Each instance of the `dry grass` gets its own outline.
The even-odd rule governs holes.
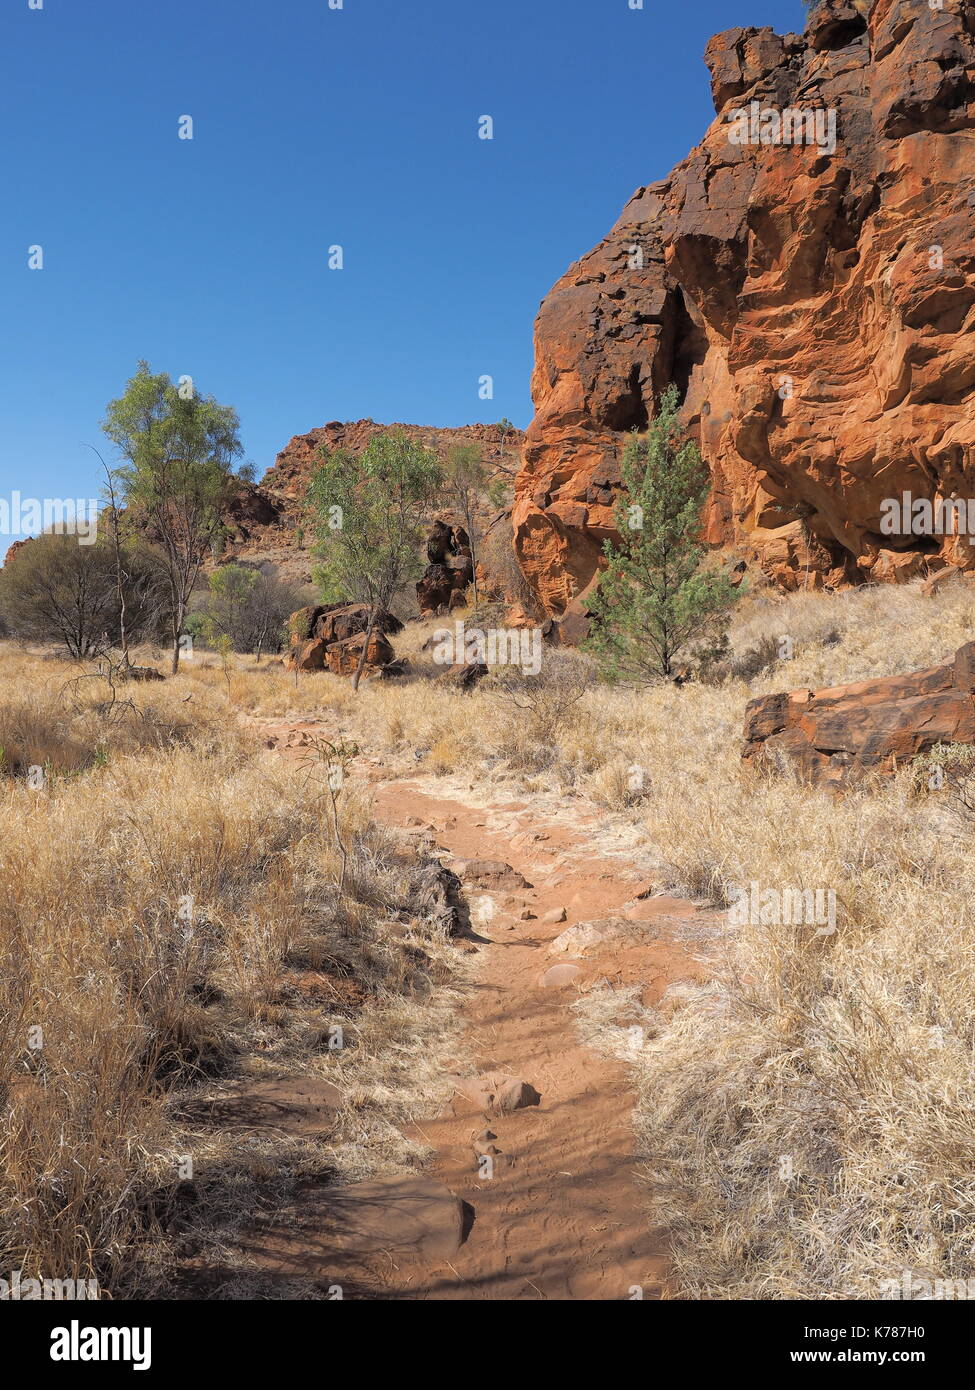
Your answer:
[[[281,1190],[296,1171],[352,1173],[416,1161],[392,1126],[436,1085],[437,1040],[449,1033],[450,954],[422,866],[368,820],[352,792],[341,795],[339,830],[350,863],[343,892],[338,887],[342,857],[330,824],[328,790],[319,768],[297,769],[263,751],[237,724],[225,692],[194,675],[127,693],[132,707],[107,706],[97,681],[63,693],[72,668],[4,650],[0,672],[0,720],[5,752],[0,801],[6,841],[0,871],[0,1103],[6,1115],[0,1139],[0,1268],[39,1278],[91,1278],[117,1295],[159,1290],[170,1272],[167,1229],[192,1229],[197,1247],[221,1240],[220,1225],[240,1218],[262,1172],[224,1136],[190,1133],[178,1118],[184,1096],[229,1074],[318,1072],[349,1085],[352,1103],[328,1146],[284,1145],[264,1174]],[[311,973],[336,995],[332,1008],[304,1003],[288,984]],[[324,1023],[344,1025],[350,1041],[342,1053],[324,1051],[321,1036]],[[192,1218],[181,1215],[187,1154],[194,1159]],[[42,786],[31,786],[22,771],[34,764],[46,769]]]
[[[975,635],[975,611],[964,588],[928,599],[916,585],[833,595],[757,596],[742,604],[732,637],[739,658],[771,638],[792,637],[793,657],[745,681],[631,692],[595,687],[541,737],[530,711],[513,710],[489,681],[463,697],[424,684],[368,689],[345,718],[357,735],[420,769],[585,796],[643,823],[672,887],[723,904],[736,884],[833,890],[839,910],[836,934],[778,925],[737,927],[719,944],[713,984],[687,993],[648,1023],[648,1043],[635,1061],[641,1089],[639,1125],[654,1209],[672,1224],[678,1290],[690,1298],[874,1298],[906,1268],[940,1279],[971,1278],[975,1215],[975,1100],[971,982],[975,921],[968,878],[975,792],[969,766],[961,759],[943,791],[929,793],[907,769],[896,781],[862,787],[842,801],[784,778],[741,776],[742,713],[749,697],[784,687],[831,685],[938,664]]]
[[[23,777],[31,767],[40,768],[46,777],[67,777],[106,763],[111,756],[147,749],[164,750],[187,742],[191,734],[197,745],[208,730],[215,735],[217,721],[189,708],[187,701],[170,687],[151,686],[134,694],[135,686],[114,686],[94,666],[82,667],[66,661],[37,659],[6,645],[2,659],[3,698],[0,702],[0,777]]]
[[[789,636],[794,640],[795,656],[755,686],[753,692],[807,685],[813,688],[906,672],[938,664],[960,644],[975,638],[975,609],[970,588],[961,584],[934,597],[925,596],[919,582],[903,586],[877,585],[826,596],[814,592],[783,596],[768,592],[745,600],[732,633],[735,651],[742,652],[756,645],[763,636]]]
[[[565,705],[578,655],[548,655],[533,699],[519,706],[496,678],[463,695],[428,681],[421,644],[441,622],[410,624],[394,645],[417,662],[414,681],[366,684],[355,698],[346,683],[325,673],[293,679],[279,667],[237,661],[228,682],[217,665],[199,661],[152,699],[160,710],[214,710],[224,731],[238,714],[321,717],[334,733],[381,753],[388,771],[463,772],[472,782],[586,798],[642,825],[663,866],[661,883],[721,904],[737,884],[833,890],[839,910],[834,935],[778,924],[737,927],[716,944],[711,985],[685,990],[648,1018],[644,1048],[613,1023],[627,1000],[599,999],[599,1034],[635,1067],[641,1093],[638,1121],[654,1213],[672,1224],[677,1288],[689,1298],[874,1298],[906,1268],[941,1279],[970,1278],[975,1231],[975,1037],[970,980],[975,931],[968,875],[975,795],[970,762],[954,759],[943,790],[931,791],[907,769],[894,781],[860,788],[841,801],[782,777],[741,776],[741,723],[747,699],[774,689],[835,684],[937,664],[975,634],[975,615],[964,588],[929,599],[913,586],[828,595],[755,596],[742,603],[732,636],[737,659],[787,635],[795,655],[745,680],[628,692],[595,685]],[[146,751],[131,750],[86,775],[84,801],[67,782],[40,797],[18,785],[7,790],[15,856],[6,866],[7,997],[16,1003],[3,1051],[9,1074],[23,1078],[39,1066],[22,1048],[25,1027],[55,1005],[63,1034],[44,1052],[44,1094],[56,1098],[57,1123],[79,1137],[82,1167],[117,1175],[94,1189],[82,1183],[62,1219],[63,1194],[42,1175],[64,1171],[52,1152],[53,1120],[30,1163],[18,1157],[6,1193],[52,1193],[23,1216],[8,1195],[5,1206],[23,1248],[62,1252],[60,1273],[85,1264],[79,1230],[99,1233],[92,1246],[113,1248],[114,1199],[138,1171],[140,1194],[173,1182],[153,1090],[162,1058],[183,1075],[260,1026],[286,1060],[291,1043],[268,1002],[274,962],[315,914],[288,912],[296,881],[325,894],[335,855],[292,783],[252,756],[209,752],[205,771],[192,743],[200,732],[170,734]],[[435,1087],[420,1020],[443,1018],[382,948],[376,1014],[359,1018],[363,1047],[340,1058],[344,1085],[366,1077],[362,1125],[336,1137],[328,1160],[349,1172],[408,1158],[389,1118],[409,1111],[411,1087]],[[158,942],[180,955],[183,982],[193,979],[206,939],[207,971],[225,997],[220,1011],[155,984]],[[193,891],[206,907],[207,928],[188,955],[170,925],[177,894]],[[367,892],[383,856],[375,849],[351,896]],[[235,1168],[228,1212],[253,1180]],[[214,854],[212,828],[229,814],[224,853]],[[94,1214],[81,1207],[92,1190],[107,1193]],[[26,844],[41,846],[40,868],[27,865]],[[112,1020],[112,1045],[90,1048]],[[122,874],[105,874],[105,843]],[[263,828],[256,849],[255,805]]]
[[[741,778],[739,759],[742,710],[749,695],[784,687],[829,685],[937,664],[973,635],[973,613],[964,593],[933,601],[911,588],[755,602],[734,635],[739,653],[769,636],[793,635],[796,657],[746,686],[660,688],[633,702],[603,691],[590,707],[614,756],[589,784],[610,806],[620,802],[618,766],[639,763],[648,789],[638,809],[653,843],[671,864],[673,885],[721,904],[735,885],[832,889],[837,899],[837,932],[823,936],[810,926],[756,925],[731,928],[718,953],[714,982],[647,1020],[648,1042],[634,1061],[628,1033],[616,1039],[619,1054],[634,1064],[642,1088],[638,1122],[656,1214],[670,1221],[678,1287],[684,1298],[876,1298],[907,1269],[931,1279],[971,1279],[975,1213],[975,1067],[971,974],[975,929],[969,873],[975,787],[968,758],[959,757],[943,791],[931,792],[907,768],[895,782],[863,787],[841,801],[786,778]],[[572,764],[572,736],[562,758]]]

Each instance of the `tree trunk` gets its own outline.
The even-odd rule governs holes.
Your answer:
[[[121,552],[118,528],[118,517],[114,499],[114,491],[112,491],[111,500],[113,519],[113,530],[117,596],[119,605],[120,642],[123,666],[128,669],[130,662],[126,624],[126,603],[122,569]]]
[[[370,613],[361,655],[352,682],[352,692],[357,692],[361,678],[367,659],[369,645],[376,619],[376,608],[374,604],[370,609]]]
[[[118,591],[120,618],[120,641],[123,665],[127,670],[131,664],[129,653],[126,625],[126,605],[123,586],[120,579]]]
[[[173,625],[173,646],[171,668],[171,676],[178,675],[180,652],[180,643],[185,613],[185,603],[178,603]]]
[[[267,638],[267,631],[268,625],[266,621],[262,625],[259,633],[257,645],[256,660],[259,665],[262,656],[264,643]]]
[[[118,510],[116,502],[115,490],[111,471],[97,450],[93,449],[102,464],[106,476],[112,517],[113,540],[117,596],[119,605],[120,642],[123,668],[128,669],[131,665],[129,653],[126,623],[126,603],[123,580]]]
[[[472,566],[473,604],[475,615],[477,612],[479,597],[477,575],[477,555],[475,537],[475,515],[473,507],[469,506],[465,508],[464,516],[468,537],[468,544],[470,549]]]

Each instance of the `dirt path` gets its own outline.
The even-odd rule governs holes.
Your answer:
[[[420,777],[388,780],[378,759],[358,771],[374,784],[376,819],[440,846],[462,879],[472,918],[472,934],[458,946],[470,952],[470,985],[453,1069],[459,1079],[445,1113],[418,1118],[412,1134],[434,1150],[426,1174],[466,1204],[462,1231],[417,1241],[415,1250],[362,1251],[361,1271],[352,1249],[340,1276],[379,1290],[378,1297],[417,1299],[621,1299],[661,1296],[667,1277],[666,1234],[652,1228],[646,1193],[636,1180],[632,1085],[626,1065],[580,1042],[573,1002],[587,985],[607,980],[613,988],[632,987],[643,1005],[656,1004],[670,984],[703,977],[708,941],[715,936],[716,915],[678,898],[640,895],[648,888],[650,867],[635,829],[583,802],[498,800],[459,779]],[[549,943],[573,925],[611,916],[634,922],[628,934],[591,953],[550,954]],[[533,1087],[540,1101],[504,1114],[469,1097],[462,1082],[484,1074],[517,1078]],[[296,754],[312,723],[279,721],[266,727],[279,751]],[[419,1194],[419,1228],[444,1224],[434,1187]],[[500,878],[469,871],[464,861],[496,861],[515,871]],[[306,1211],[301,1236],[284,1239],[290,1262],[316,1220]],[[555,984],[547,973],[556,965],[573,979]],[[330,1242],[324,1237],[308,1253],[322,1257]]]

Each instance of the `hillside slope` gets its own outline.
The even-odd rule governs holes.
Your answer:
[[[242,484],[236,503],[224,519],[231,533],[222,556],[256,564],[272,564],[281,576],[299,585],[310,582],[314,558],[312,554],[313,531],[303,507],[309,480],[322,450],[346,449],[358,455],[379,432],[396,430],[434,450],[442,460],[454,445],[476,444],[489,474],[515,475],[523,436],[521,431],[496,425],[476,424],[447,429],[406,424],[385,425],[368,419],[353,422],[334,422],[293,437],[281,451],[258,485]],[[507,512],[498,518],[496,509],[484,508],[482,531],[498,520],[507,527]]]

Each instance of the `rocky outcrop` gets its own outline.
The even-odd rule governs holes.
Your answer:
[[[288,621],[290,649],[285,660],[288,669],[304,672],[328,670],[343,676],[352,675],[357,668],[368,623],[368,607],[364,604],[310,605],[293,613]],[[402,623],[389,613],[380,613],[370,638],[365,667],[375,670],[384,668],[394,660],[394,653],[386,635],[402,630]]]
[[[464,603],[466,587],[473,582],[474,570],[470,540],[466,531],[461,525],[452,525],[445,518],[437,518],[428,539],[426,550],[428,562],[427,568],[415,587],[421,615],[443,613]]]
[[[793,767],[811,781],[840,787],[869,768],[886,773],[939,743],[975,744],[975,642],[959,648],[951,664],[902,676],[813,691],[805,690],[774,694],[751,701],[746,710],[744,760],[753,763],[762,760]]]
[[[433,450],[443,461],[452,445],[476,445],[488,476],[514,477],[524,434],[510,426],[482,424],[440,429],[404,424],[387,424],[365,419],[352,422],[334,421],[291,439],[257,485],[239,480],[221,516],[225,530],[221,560],[273,566],[275,573],[297,585],[311,583],[314,560],[314,523],[305,505],[308,482],[321,460],[321,450],[344,449],[359,455],[376,435],[395,430]],[[502,525],[510,536],[507,511],[501,515],[485,502],[482,510],[480,535]]]
[[[913,0],[825,0],[811,10],[803,36],[736,27],[712,38],[705,53],[717,116],[700,145],[664,180],[637,190],[608,237],[566,272],[543,302],[535,327],[534,419],[527,433],[513,516],[518,557],[547,612],[557,618],[594,578],[603,539],[613,536],[619,453],[629,431],[644,429],[663,388],[673,381],[684,395],[683,419],[712,471],[713,493],[703,524],[708,542],[734,548],[784,589],[874,580],[897,582],[946,565],[975,566],[975,551],[967,536],[884,530],[881,505],[888,499],[975,498],[975,8],[970,0],[935,9]]]
[[[333,643],[326,648],[325,659],[327,667],[333,674],[352,677],[358,667],[366,637],[364,631],[353,636]],[[394,660],[393,648],[382,632],[374,630],[369,639],[369,644],[366,655],[366,669],[378,670]]]
[[[4,568],[10,563],[18,552],[29,543],[30,537],[12,542],[7,549],[4,560]]]
[[[301,435],[295,435],[277,456],[274,466],[268,470],[261,482],[261,489],[278,498],[304,499],[311,474],[321,461],[321,451],[346,450],[356,455],[362,452],[376,435],[389,432],[398,432],[432,450],[443,460],[453,445],[476,445],[481,452],[482,461],[490,473],[498,466],[513,468],[524,436],[521,431],[498,424],[478,424],[442,429],[405,424],[383,424],[367,418],[352,422],[334,421]]]

